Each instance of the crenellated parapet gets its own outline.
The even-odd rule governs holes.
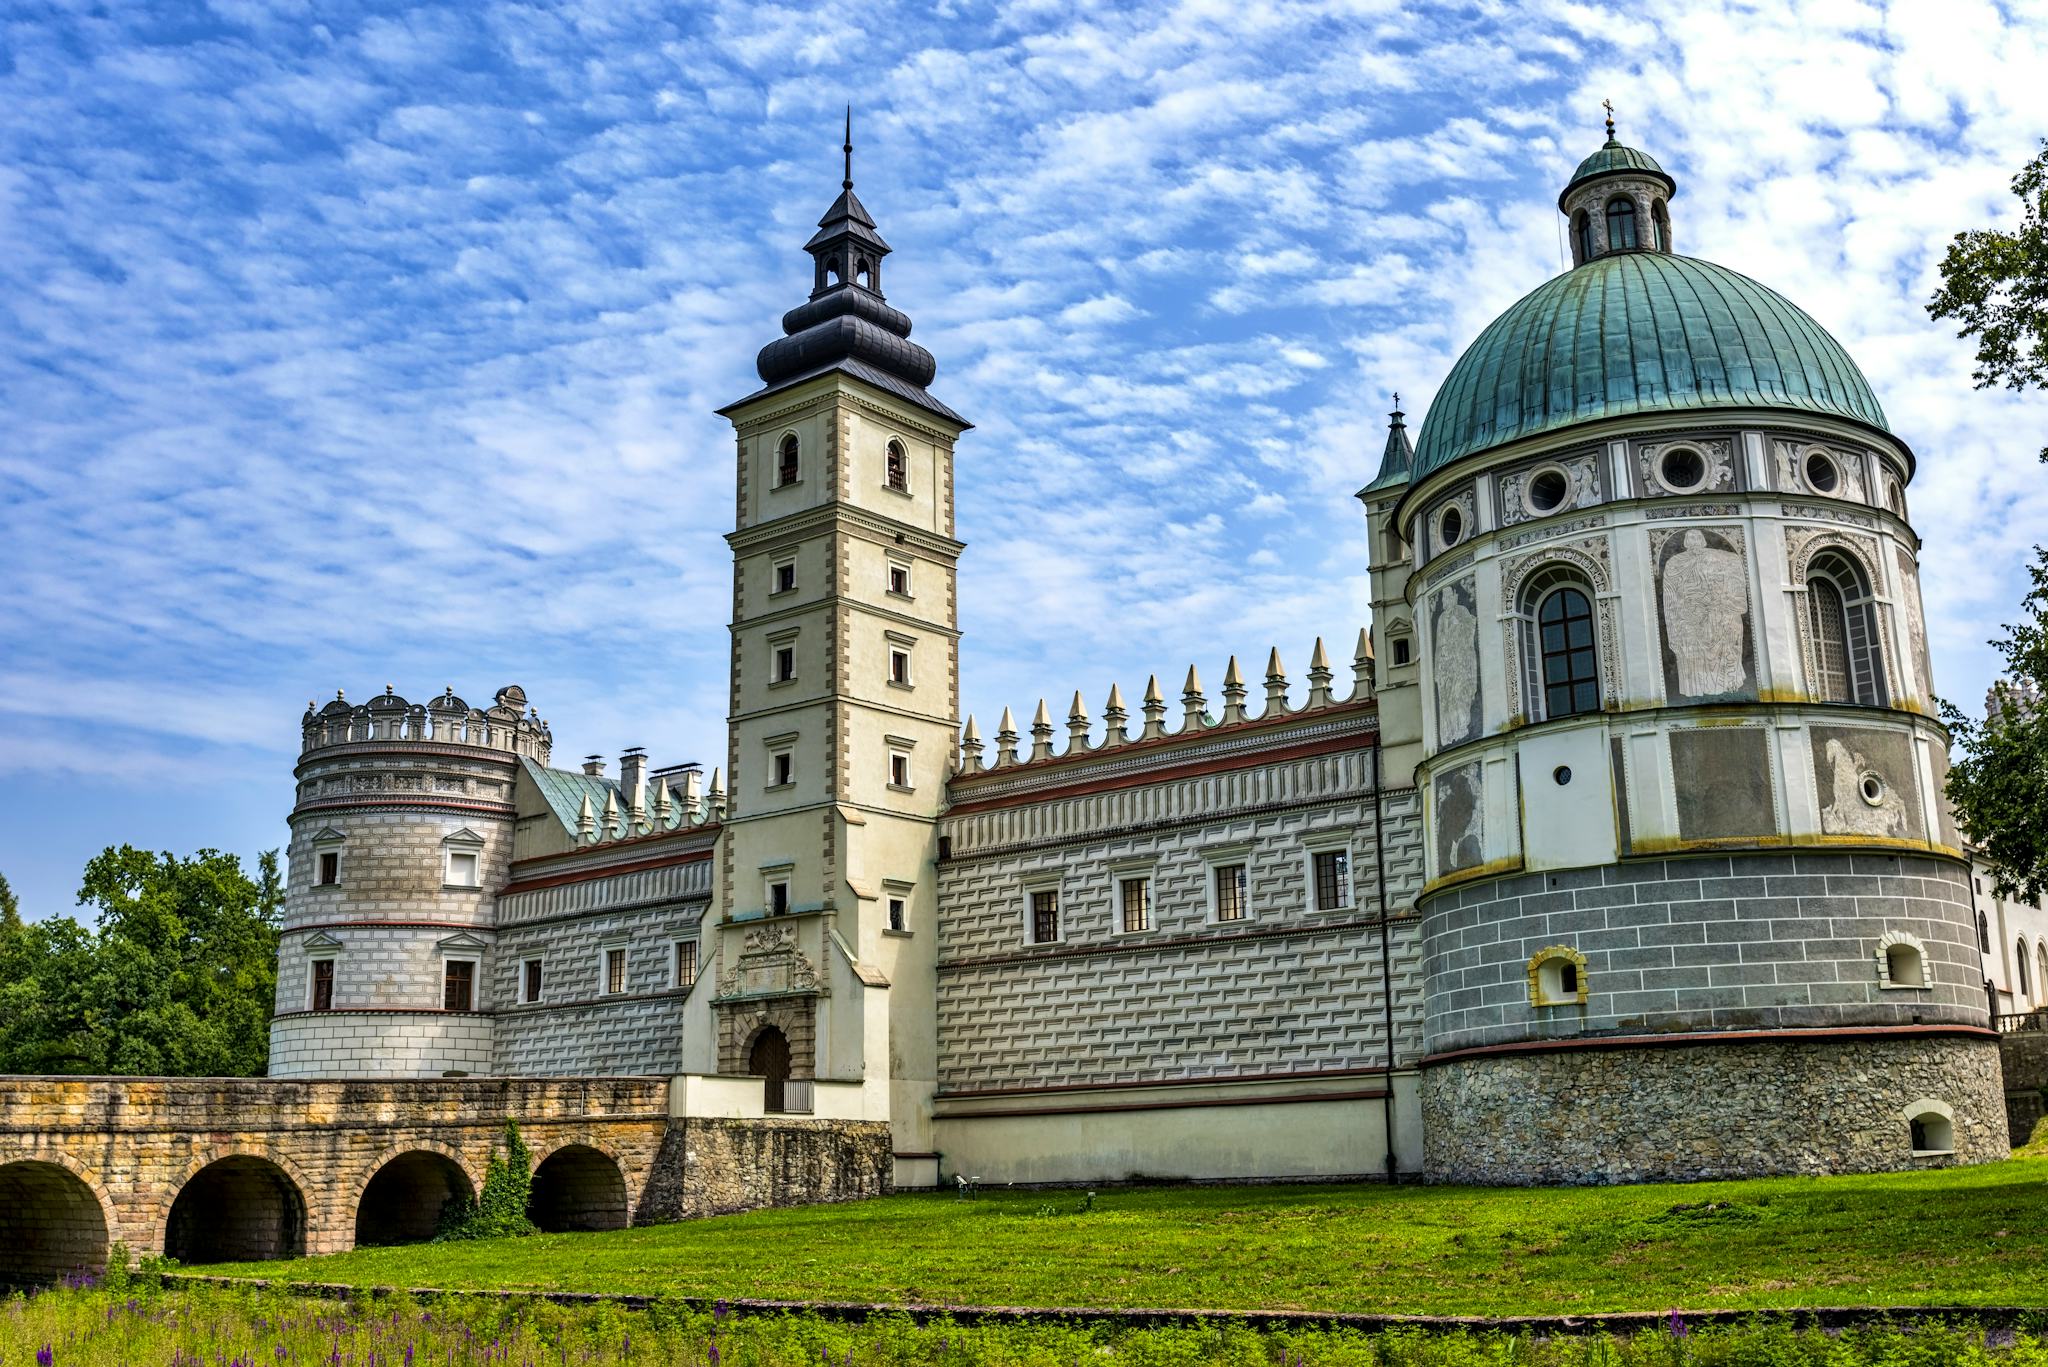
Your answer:
[[[1373,651],[1369,631],[1362,628],[1357,637],[1348,692],[1340,698],[1332,688],[1335,677],[1322,638],[1317,638],[1306,675],[1308,690],[1298,705],[1290,700],[1290,683],[1276,646],[1270,651],[1263,680],[1264,699],[1254,706],[1236,655],[1229,658],[1222,683],[1220,712],[1212,712],[1196,667],[1190,664],[1180,695],[1180,718],[1169,727],[1170,706],[1155,673],[1147,680],[1134,733],[1120,685],[1112,684],[1103,711],[1103,731],[1098,740],[1081,692],[1075,691],[1066,720],[1064,746],[1056,746],[1057,731],[1044,698],[1039,700],[1029,730],[1030,750],[1023,753],[1024,734],[1018,730],[1012,710],[1005,706],[996,733],[993,761],[984,759],[985,747],[975,718],[970,714],[962,731],[956,777],[1065,760],[1170,738],[1184,738],[1225,727],[1276,721],[1373,700]]]
[[[551,750],[551,732],[517,684],[498,689],[490,708],[475,708],[449,690],[423,704],[409,702],[388,685],[383,693],[364,704],[350,705],[341,691],[323,708],[310,702],[302,719],[302,754],[337,745],[412,741],[474,746],[499,750],[547,764]]]

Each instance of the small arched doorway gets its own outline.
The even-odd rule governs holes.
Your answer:
[[[109,1241],[105,1214],[94,1191],[71,1171],[55,1163],[26,1160],[0,1164],[0,1293],[51,1284],[74,1272],[98,1272],[104,1268]]]
[[[764,1078],[764,1111],[779,1114],[786,1109],[786,1084],[791,1070],[791,1056],[787,1038],[780,1028],[768,1024],[756,1034],[749,1053],[749,1073]]]
[[[279,1166],[259,1156],[235,1155],[212,1162],[187,1180],[171,1206],[165,1233],[165,1254],[185,1264],[286,1259],[303,1255],[305,1237],[305,1202],[297,1186]]]
[[[618,1164],[597,1149],[572,1143],[552,1152],[535,1170],[529,1205],[529,1218],[545,1232],[571,1232],[622,1229],[629,1224],[626,1184]]]
[[[397,1155],[380,1168],[365,1187],[358,1204],[354,1241],[357,1246],[382,1246],[427,1242],[434,1237],[450,1204],[473,1198],[472,1184],[460,1165],[444,1155],[433,1151],[417,1150]]]

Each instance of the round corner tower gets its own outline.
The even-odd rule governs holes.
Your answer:
[[[513,784],[523,758],[546,764],[551,738],[517,686],[507,686],[488,709],[473,708],[449,691],[421,706],[390,691],[360,706],[337,700],[304,715],[288,856],[288,877],[269,1065],[271,1077],[432,1076],[491,1073],[494,1046],[488,989],[494,932],[494,892],[505,881],[514,827]]]
[[[1778,293],[1721,266],[1675,254],[1669,206],[1679,187],[1649,156],[1618,143],[1610,139],[1580,166],[1558,201],[1571,226],[1574,266],[1517,302],[1470,344],[1432,403],[1411,460],[1402,441],[1368,491],[1376,598],[1413,634],[1415,767],[1426,823],[1424,1109],[1426,1168],[1432,1180],[1525,1183],[1655,1180],[1765,1173],[1881,1170],[2005,1157],[2005,1119],[1965,864],[1943,796],[1947,740],[1934,712],[1913,532],[1904,500],[1915,462],[1845,349]]]

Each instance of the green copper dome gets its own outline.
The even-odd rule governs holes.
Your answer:
[[[1854,361],[1826,330],[1783,296],[1735,272],[1705,261],[1662,252],[1626,251],[1603,255],[1547,282],[1513,305],[1481,333],[1451,369],[1422,426],[1412,476],[1417,481],[1459,458],[1516,439],[1605,418],[1729,407],[1780,408],[1838,416],[1888,430],[1881,407]]]
[[[1610,133],[1605,144],[1581,162],[1560,195],[1560,206],[1571,191],[1584,181],[1612,173],[1631,173],[1649,175],[1663,180],[1670,189],[1675,191],[1675,182],[1650,155],[1637,149],[1620,144]]]

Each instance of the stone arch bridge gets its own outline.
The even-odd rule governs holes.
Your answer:
[[[759,1206],[876,1194],[889,1186],[885,1125],[872,1163],[846,1162],[845,1135],[801,1121],[754,1122],[745,1136],[725,1132],[747,1123],[670,1117],[668,1079],[636,1077],[335,1080],[0,1077],[0,1288],[39,1283],[102,1267],[115,1240],[135,1254],[166,1253],[186,1263],[278,1258],[429,1239],[448,1200],[478,1191],[507,1119],[516,1120],[536,1162],[532,1216],[544,1230],[596,1230]]]

